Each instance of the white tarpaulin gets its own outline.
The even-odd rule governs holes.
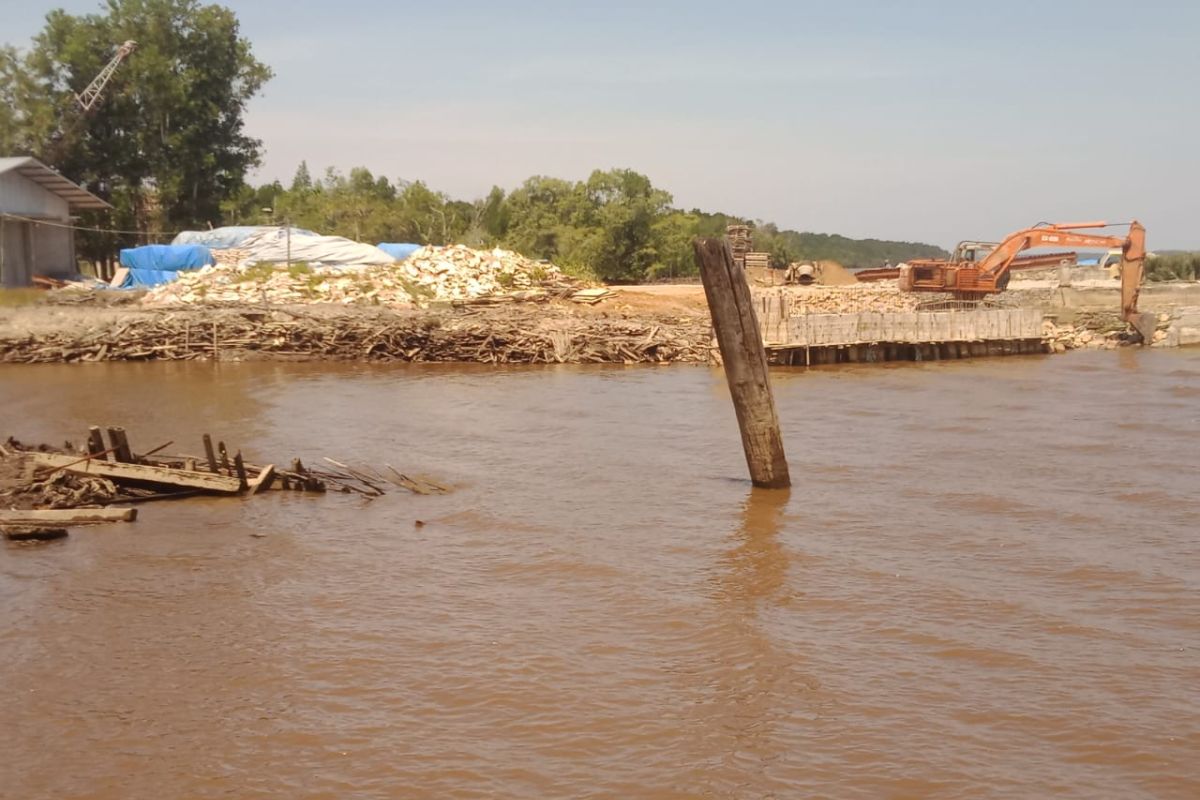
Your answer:
[[[292,234],[290,242],[290,259],[293,263],[302,262],[315,266],[373,266],[393,264],[397,260],[376,246],[357,242],[343,237],[316,235],[299,235]],[[289,260],[289,246],[285,230],[277,228],[268,228],[245,239],[237,248],[242,256],[241,263],[281,263]]]

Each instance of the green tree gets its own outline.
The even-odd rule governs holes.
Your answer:
[[[568,221],[574,187],[569,181],[542,176],[535,176],[528,179],[516,190],[510,194],[505,204],[508,222],[504,238],[505,246],[531,257],[553,260],[561,260],[560,237],[570,225]]]
[[[118,210],[111,220],[120,226],[183,228],[219,222],[242,191],[247,171],[259,162],[260,143],[244,134],[243,117],[246,105],[270,77],[270,70],[254,58],[249,42],[240,35],[238,21],[230,9],[189,0],[108,0],[102,13],[77,16],[59,10],[50,12],[31,49],[21,57],[8,50],[0,59],[0,96],[11,101],[9,143],[40,156],[69,177],[108,197]],[[89,115],[82,115],[73,97],[89,83],[125,39],[138,41],[138,48],[116,74],[99,106]]]
[[[586,237],[586,250],[572,260],[578,263],[586,256],[586,265],[602,278],[612,281],[636,281],[644,278],[659,260],[654,224],[668,210],[672,197],[667,192],[654,188],[649,178],[632,170],[594,171],[586,183],[581,185],[584,201],[575,205],[574,226],[592,230],[592,234]]]
[[[295,173],[289,191],[296,192],[310,191],[313,187],[313,183],[306,160],[301,162]]]

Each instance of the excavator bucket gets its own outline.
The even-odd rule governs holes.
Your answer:
[[[1143,262],[1139,261],[1123,262],[1121,269],[1121,282],[1122,318],[1129,323],[1140,336],[1144,344],[1151,344],[1157,324],[1157,315],[1152,313],[1143,313],[1138,311],[1138,300],[1143,272]]]
[[[1130,236],[1123,250],[1121,265],[1121,290],[1122,318],[1130,324],[1141,337],[1144,344],[1152,344],[1157,321],[1156,315],[1151,313],[1139,313],[1138,308],[1138,300],[1144,276],[1144,228],[1135,220],[1131,225]]]

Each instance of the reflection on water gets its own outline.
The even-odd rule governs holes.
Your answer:
[[[1062,357],[777,371],[775,385],[795,487],[789,492],[751,489],[721,372],[707,369],[276,364],[180,364],[0,367],[0,432],[31,441],[79,440],[89,424],[123,424],[143,448],[173,439],[183,448],[207,431],[260,460],[336,458],[430,474],[457,487],[448,497],[267,497],[147,505],[134,525],[82,530],[52,547],[0,548],[0,719],[12,732],[0,770],[0,797],[151,797],[1157,797],[1200,797],[1200,667],[1199,416],[1186,401],[1200,392],[1200,355],[1129,350]]]

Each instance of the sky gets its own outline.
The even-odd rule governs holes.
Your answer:
[[[935,243],[947,247],[962,239],[992,239],[1040,221],[1142,220],[1150,249],[1200,248],[1200,2],[1046,0],[877,2],[873,0],[744,2],[455,0],[293,0],[287,3],[229,0],[255,52],[276,75],[249,107],[246,130],[265,144],[264,161],[254,180],[288,182],[303,159],[313,173],[362,166],[395,180],[420,180],[456,198],[474,199],[496,185],[511,189],[533,174],[580,180],[594,169],[633,168],[673,194],[676,206],[748,216],[798,230]],[[0,42],[25,47],[51,7],[80,13],[98,10],[100,0],[0,0]]]

